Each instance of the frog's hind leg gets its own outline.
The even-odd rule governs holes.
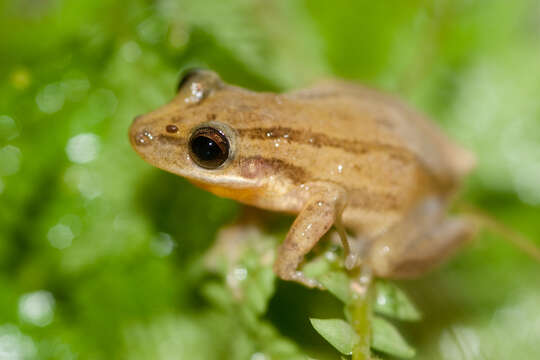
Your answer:
[[[424,201],[407,217],[399,224],[393,227],[379,238],[375,240],[369,250],[367,257],[368,262],[374,274],[379,277],[396,278],[413,277],[421,274],[435,267],[450,256],[476,232],[473,224],[459,217],[445,217],[446,207],[445,203],[434,198],[429,198]]]

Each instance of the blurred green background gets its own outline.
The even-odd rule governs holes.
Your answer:
[[[233,220],[240,207],[232,201],[220,199],[194,188],[182,179],[153,168],[137,157],[128,144],[127,129],[133,117],[162,105],[172,98],[180,69],[194,64],[215,69],[229,82],[258,90],[280,91],[300,87],[326,75],[353,79],[397,94],[438,121],[453,137],[479,154],[479,166],[466,185],[462,198],[540,243],[540,3],[536,0],[333,1],[317,0],[161,0],[149,1],[77,0],[3,0],[0,9],[0,359],[308,359],[339,359],[339,355],[310,328],[308,317],[336,316],[341,306],[327,294],[280,282],[274,284],[272,274],[251,265],[260,275],[251,305],[232,303],[220,277],[208,275],[200,259],[212,243],[218,229]],[[540,359],[540,266],[496,235],[483,234],[443,268],[420,279],[401,283],[424,314],[424,321],[400,327],[404,336],[417,350],[417,359]]]

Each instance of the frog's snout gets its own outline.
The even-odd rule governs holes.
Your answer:
[[[129,132],[130,142],[134,148],[142,146],[146,146],[151,144],[155,137],[152,132],[151,128],[146,125],[143,120],[144,116],[140,115],[135,117]]]

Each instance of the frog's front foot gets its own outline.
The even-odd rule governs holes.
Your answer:
[[[321,290],[325,290],[325,287],[319,282],[317,280],[306,277],[301,271],[295,271],[291,278],[291,280],[297,282],[306,286],[310,288],[317,288]]]
[[[294,270],[288,271],[280,269],[275,266],[274,269],[275,273],[283,280],[296,282],[310,288],[317,288],[321,290],[325,290],[324,286],[319,282],[317,280],[306,277],[302,271]]]
[[[351,271],[362,266],[366,257],[366,251],[368,247],[365,245],[369,243],[368,238],[357,238],[349,242],[348,251],[345,251],[344,267],[349,271]]]
[[[346,270],[350,271],[359,266],[360,262],[360,260],[358,254],[352,253],[350,253],[346,255],[344,263]]]
[[[298,270],[298,268],[300,265],[301,259],[292,253],[287,251],[283,251],[284,246],[283,245],[279,248],[281,250],[274,264],[273,269],[276,275],[281,279],[287,281],[293,281],[301,284],[310,288],[315,288],[324,289],[323,285],[316,280],[306,277],[303,272]]]

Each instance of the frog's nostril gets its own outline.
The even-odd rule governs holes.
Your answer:
[[[178,132],[178,127],[175,125],[171,124],[166,126],[166,131],[169,133],[174,133]]]

